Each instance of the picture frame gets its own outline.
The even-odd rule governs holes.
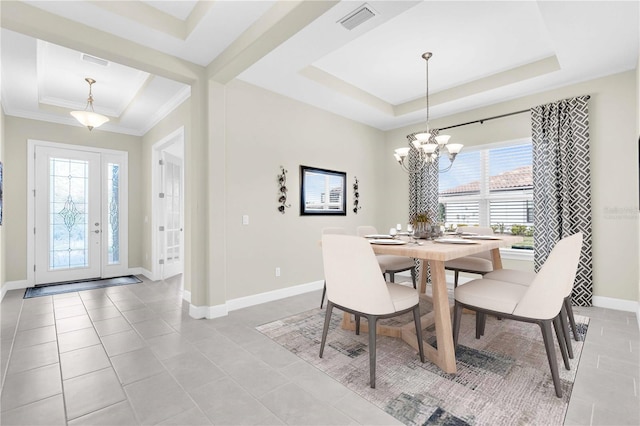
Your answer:
[[[347,177],[345,172],[336,171],[300,165],[300,215],[346,215],[346,183]]]

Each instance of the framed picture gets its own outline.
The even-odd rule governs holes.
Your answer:
[[[346,215],[346,173],[305,166],[300,166],[300,177],[301,181],[300,190],[300,215]]]

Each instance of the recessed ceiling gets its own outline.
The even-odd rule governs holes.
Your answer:
[[[25,1],[20,19],[29,20],[29,10],[43,10],[204,67],[230,57],[243,65],[224,74],[383,130],[420,122],[424,119],[425,63],[420,54],[430,50],[429,73],[432,117],[448,115],[611,74],[636,69],[639,49],[639,2],[622,1],[393,1],[341,2],[219,1],[130,1],[126,2],[60,1]],[[187,85],[110,62],[106,67],[82,60],[82,53],[36,40],[28,36],[2,28],[2,104],[6,114],[69,123],[68,111],[86,102],[88,87],[83,78],[94,77],[95,111],[114,117],[103,129],[133,134],[143,134],[158,120],[190,95]],[[349,31],[339,22],[365,4],[375,15]],[[9,2],[1,2],[0,7],[9,10]]]

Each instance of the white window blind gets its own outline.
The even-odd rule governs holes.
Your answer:
[[[509,232],[513,227],[516,232],[521,232],[525,229],[532,234],[533,218],[532,167],[532,148],[530,140],[507,145],[481,147],[461,152],[457,157],[451,170],[439,176],[440,221],[444,222],[448,227],[455,227],[459,224],[489,226]]]

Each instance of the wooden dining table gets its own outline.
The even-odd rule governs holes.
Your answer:
[[[448,373],[456,373],[456,363],[451,320],[451,310],[448,295],[445,271],[444,265],[446,261],[486,251],[491,251],[494,270],[503,268],[499,249],[522,241],[523,237],[508,235],[496,235],[494,240],[475,240],[468,239],[469,243],[439,243],[432,240],[419,240],[419,245],[409,241],[405,244],[371,244],[375,254],[382,254],[404,256],[421,260],[419,286],[418,290],[421,298],[430,300],[434,309],[421,317],[421,324],[423,329],[435,325],[437,348],[428,344],[424,345],[425,356],[432,362]],[[404,325],[387,325],[378,323],[377,334],[400,338],[418,351],[418,346],[413,317]],[[342,328],[355,330],[355,322],[350,314],[344,314]],[[432,296],[426,295],[427,281],[427,264],[431,275]],[[365,323],[360,327],[363,332],[368,331]]]

